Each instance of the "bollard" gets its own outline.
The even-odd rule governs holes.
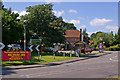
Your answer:
[[[65,58],[65,53],[63,55]]]
[[[55,60],[55,54],[53,54],[54,58]]]
[[[72,54],[70,52],[70,57],[72,57]]]
[[[79,58],[79,53],[78,56]]]
[[[39,57],[40,53],[38,50],[38,60],[39,62]]]
[[[41,59],[41,54],[40,56],[40,61]]]

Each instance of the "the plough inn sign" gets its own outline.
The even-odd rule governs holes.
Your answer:
[[[2,51],[2,60],[5,61],[13,61],[26,60],[30,60],[30,51]]]

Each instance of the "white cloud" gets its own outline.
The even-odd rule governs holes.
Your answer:
[[[45,2],[50,3],[54,0],[45,0]]]
[[[78,30],[82,28],[86,28],[86,25],[81,25],[77,27]]]
[[[69,12],[72,13],[78,13],[76,10],[72,9],[70,9]]]
[[[63,21],[66,22],[67,22],[67,20],[63,18]]]
[[[44,0],[45,2],[50,3],[55,2],[59,3],[65,1],[63,0]]]
[[[100,19],[96,18],[90,21],[90,23],[91,26],[101,26],[105,25],[113,20],[109,19],[104,19],[106,18]]]
[[[22,11],[18,14],[21,16],[23,15],[24,16],[26,14],[28,14],[28,12],[24,11]]]
[[[72,23],[75,25],[81,24],[80,23],[80,21],[78,20],[74,20],[74,19],[69,22]]]
[[[24,17],[24,15],[29,13],[30,12],[22,11],[20,13],[17,11],[12,11],[12,12],[20,14],[18,15],[20,16],[16,18],[19,19],[21,18],[19,17],[23,15]]]
[[[14,12],[15,14],[20,12],[16,11],[11,11]]]
[[[54,12],[56,16],[62,16],[64,14],[64,10],[60,11],[52,11]]]
[[[80,27],[82,28],[86,28],[86,25],[81,25]]]
[[[96,34],[98,32],[103,30],[96,30],[98,31],[91,32],[87,32],[89,37],[94,33]]]
[[[104,30],[105,31],[106,30],[113,31],[117,32],[118,30],[118,26],[106,26]]]
[[[86,25],[82,25],[78,27],[78,29],[82,28],[86,28]]]

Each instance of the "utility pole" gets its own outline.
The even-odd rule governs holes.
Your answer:
[[[24,31],[24,52],[26,49],[26,33],[25,24],[26,20],[24,20],[24,25],[23,23]]]

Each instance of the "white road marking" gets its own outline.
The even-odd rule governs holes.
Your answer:
[[[112,61],[118,62],[118,56],[115,56],[111,58],[108,59]],[[116,58],[117,57],[117,60],[116,60],[112,58]]]

